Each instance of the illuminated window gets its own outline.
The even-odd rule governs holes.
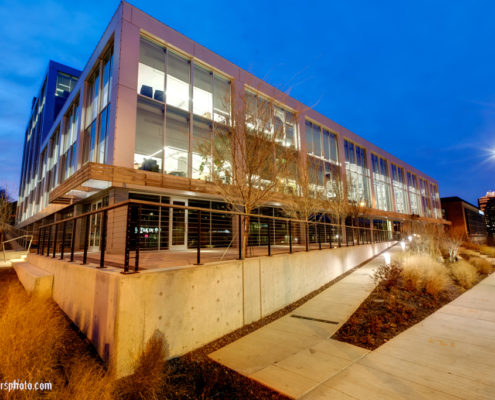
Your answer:
[[[138,73],[138,85],[137,90],[140,95],[152,98],[158,101],[164,102],[165,70],[165,49],[146,39],[141,38],[140,49]]]
[[[167,84],[167,90],[166,92],[167,104],[178,108],[187,111],[190,109],[190,96],[189,92],[190,76],[190,61],[170,51],[168,55]]]
[[[134,154],[134,168],[144,170],[155,172],[161,172],[162,168],[163,148],[163,115],[164,111],[163,106],[148,100],[142,98],[138,98],[138,103],[136,125],[135,156]]]

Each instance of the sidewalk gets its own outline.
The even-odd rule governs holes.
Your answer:
[[[304,397],[305,400],[324,399],[364,399],[368,400],[401,399],[442,399],[491,400],[495,398],[495,274],[492,274],[476,286],[436,312],[422,322],[410,328],[376,350],[371,352],[341,373],[329,379]]]
[[[313,298],[289,314],[273,322],[209,355],[214,360],[244,375],[291,397],[298,398],[322,384],[366,355],[369,351],[349,344],[329,339],[351,315],[374,288],[372,278],[373,270],[385,260],[380,255]],[[401,251],[397,246],[387,251],[392,252]]]

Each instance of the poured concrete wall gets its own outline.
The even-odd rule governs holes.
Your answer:
[[[144,271],[134,275],[124,275],[113,269],[100,270],[87,266],[81,266],[39,256],[30,255],[28,261],[54,274],[53,298],[95,345],[100,355],[114,367],[117,377],[132,373],[133,363],[149,338],[156,332],[161,333],[165,339],[168,357],[172,357],[184,354],[247,324],[257,320],[292,303],[390,246],[390,242],[377,244],[247,259],[212,263],[200,266],[191,266]]]

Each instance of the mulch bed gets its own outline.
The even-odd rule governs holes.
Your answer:
[[[450,290],[435,297],[426,293],[420,293],[414,290],[408,290],[400,284],[387,289],[386,283],[381,282],[343,326],[334,334],[332,338],[371,350],[377,348],[403,331],[421,321],[440,308],[453,300],[461,294],[462,290],[456,286],[452,286]]]

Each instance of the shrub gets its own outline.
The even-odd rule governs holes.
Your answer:
[[[400,277],[401,277],[402,269],[398,264],[394,262],[388,265],[382,265],[378,267],[373,276],[373,281],[374,279],[375,284],[383,284],[386,289],[389,290],[393,287],[398,286]]]
[[[119,400],[158,400],[163,398],[165,386],[167,379],[165,371],[165,360],[164,347],[162,338],[157,335],[153,335],[148,341],[144,350],[137,361],[134,373],[117,381],[115,395]]]
[[[450,269],[453,277],[463,288],[468,289],[472,287],[478,280],[478,275],[475,267],[465,261],[461,260],[450,265]]]
[[[492,267],[491,263],[487,260],[481,257],[472,257],[470,258],[469,259],[469,263],[475,267],[479,273],[483,274],[487,274],[491,273],[492,269]]]
[[[428,255],[411,255],[404,258],[402,262],[402,274],[406,287],[418,291],[423,291],[434,296],[438,296],[441,293],[447,290],[451,283],[451,280],[447,270],[444,265]]]

